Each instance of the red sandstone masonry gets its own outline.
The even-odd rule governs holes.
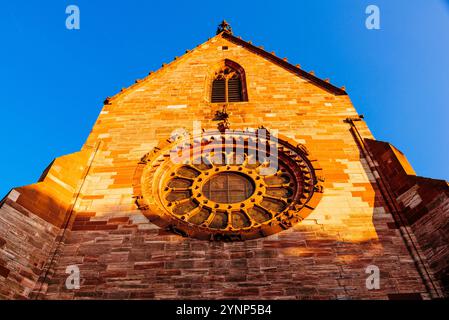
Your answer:
[[[438,284],[449,294],[449,226],[449,186],[446,181],[417,177],[403,154],[388,143],[379,141],[367,140],[369,145],[378,163],[379,169],[385,176],[389,186],[402,210],[402,214],[411,227],[416,238],[427,259],[427,263],[432,270],[434,277],[439,280]]]
[[[39,278],[48,261],[49,254],[51,253],[59,229],[30,212],[14,203],[11,199],[7,198],[0,208],[0,299],[26,299],[38,283]]]
[[[75,219],[71,223],[42,287],[37,289],[39,298],[48,299],[292,299],[385,299],[413,294],[422,298],[430,298],[381,193],[370,165],[357,144],[345,119],[358,116],[348,96],[333,94],[260,54],[249,50],[240,43],[217,36],[113,98],[108,100],[83,148],[83,152],[91,152],[93,146],[102,143],[85,178],[78,198],[74,208]],[[136,207],[134,201],[132,179],[139,159],[178,128],[191,128],[193,121],[200,120],[205,129],[215,128],[214,113],[223,106],[209,103],[211,76],[224,58],[238,62],[246,71],[249,102],[229,103],[231,129],[264,126],[303,143],[319,159],[325,179],[323,199],[309,217],[292,228],[269,237],[243,242],[210,242],[183,238],[161,229],[148,221]],[[81,272],[81,287],[78,291],[65,289],[66,266],[77,264]],[[368,265],[377,265],[381,271],[381,290],[368,290],[365,285],[367,275],[364,271]],[[2,289],[5,298],[15,298],[25,285],[12,282],[10,272]],[[364,138],[373,138],[367,126],[362,121],[360,130]],[[38,269],[33,279],[41,275]],[[51,236],[42,236],[50,242]],[[26,219],[36,219],[32,214]]]
[[[398,231],[390,226],[394,222],[375,183],[370,170],[344,120],[357,115],[347,96],[336,96],[306,81],[262,57],[220,37],[216,37],[114,98],[104,108],[85,146],[94,145],[100,138],[104,143],[93,164],[78,210],[82,217],[76,219],[60,260],[55,267],[55,275],[48,289],[47,298],[69,297],[78,299],[123,297],[127,298],[188,299],[196,298],[327,299],[343,298],[388,299],[388,294],[405,293],[421,293],[424,298],[427,294]],[[182,238],[160,229],[147,221],[132,203],[132,174],[139,159],[162,139],[166,139],[174,128],[185,127],[190,129],[194,120],[201,120],[204,128],[214,128],[213,114],[222,107],[207,102],[209,75],[215,71],[214,66],[226,57],[242,65],[247,75],[249,102],[228,105],[232,128],[257,127],[261,124],[304,143],[320,160],[326,179],[323,200],[309,218],[291,229],[263,239],[233,243],[214,243]],[[66,265],[78,260],[83,280],[81,291],[69,292],[63,287]],[[378,265],[382,272],[381,291],[368,291],[365,286],[365,268],[371,264]],[[84,218],[83,211],[97,213],[95,217]],[[372,137],[366,126],[363,132],[366,137]],[[223,45],[230,47],[226,52],[220,50]],[[172,110],[167,106],[182,106]]]

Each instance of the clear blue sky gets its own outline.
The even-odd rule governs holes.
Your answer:
[[[217,25],[223,18],[231,23],[235,34],[283,57],[288,57],[290,62],[301,64],[305,70],[314,70],[319,77],[329,78],[338,86],[345,85],[358,111],[363,114],[377,139],[391,142],[406,154],[419,175],[449,180],[448,118],[449,112],[449,2],[441,0],[416,0],[260,1],[136,1],[101,1],[74,0],[70,1],[0,1],[0,94],[1,122],[0,194],[4,195],[12,187],[33,183],[53,158],[79,150],[90,131],[106,97],[111,96],[161,65],[213,36]],[[81,31],[70,31],[65,28],[65,7],[70,4],[77,4],[81,11]],[[365,8],[370,4],[378,5],[381,11],[381,30],[375,31],[365,29]]]

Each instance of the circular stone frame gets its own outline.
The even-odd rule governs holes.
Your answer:
[[[181,236],[214,241],[239,241],[267,236],[287,229],[307,217],[316,206],[321,198],[323,193],[321,168],[316,159],[312,159],[305,146],[280,135],[273,139],[269,135],[261,138],[256,132],[240,132],[234,134],[216,132],[204,133],[199,137],[179,137],[162,141],[149,153],[144,156],[138,164],[134,176],[134,196],[138,207],[150,221],[163,228]],[[246,200],[234,203],[220,203],[207,198],[202,192],[205,183],[214,176],[225,172],[241,174],[250,180],[254,187],[253,193]],[[270,150],[277,150],[278,168],[268,175],[261,175],[261,168],[267,168],[267,162],[251,161],[251,151],[256,152],[261,143],[269,145]],[[237,161],[236,148],[225,148],[235,144],[239,141],[246,147],[241,156],[243,161]],[[217,154],[225,159],[224,163],[214,164],[213,157]],[[228,153],[224,151],[216,152],[216,145],[222,145],[224,150],[234,150]],[[180,152],[183,148],[189,150],[186,156],[179,156]],[[170,157],[174,152],[178,157],[175,164]],[[195,160],[201,158],[201,163]]]

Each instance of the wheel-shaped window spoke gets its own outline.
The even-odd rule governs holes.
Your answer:
[[[139,192],[136,197],[138,205],[151,220],[165,228],[183,231],[178,233],[202,239],[213,240],[238,240],[251,239],[272,234],[287,229],[293,224],[304,219],[318,202],[322,188],[315,174],[315,170],[321,170],[316,161],[310,161],[302,148],[292,147],[298,143],[290,143],[289,140],[266,141],[270,136],[256,137],[255,132],[245,132],[226,136],[211,135],[195,140],[202,143],[188,143],[180,141],[179,145],[192,147],[189,159],[183,159],[181,164],[172,164],[169,156],[171,148],[178,148],[178,142],[174,141],[152,153],[140,165],[140,174],[135,187]],[[266,150],[260,153],[259,146],[269,146],[269,150],[274,150],[278,153],[276,159],[269,159],[270,154]]]

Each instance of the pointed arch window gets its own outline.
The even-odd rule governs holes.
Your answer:
[[[211,99],[211,103],[236,102],[248,101],[247,93],[246,88],[246,80],[244,71],[242,67],[236,63],[230,60],[226,59],[225,64],[219,71],[215,73],[213,83],[212,81]]]

